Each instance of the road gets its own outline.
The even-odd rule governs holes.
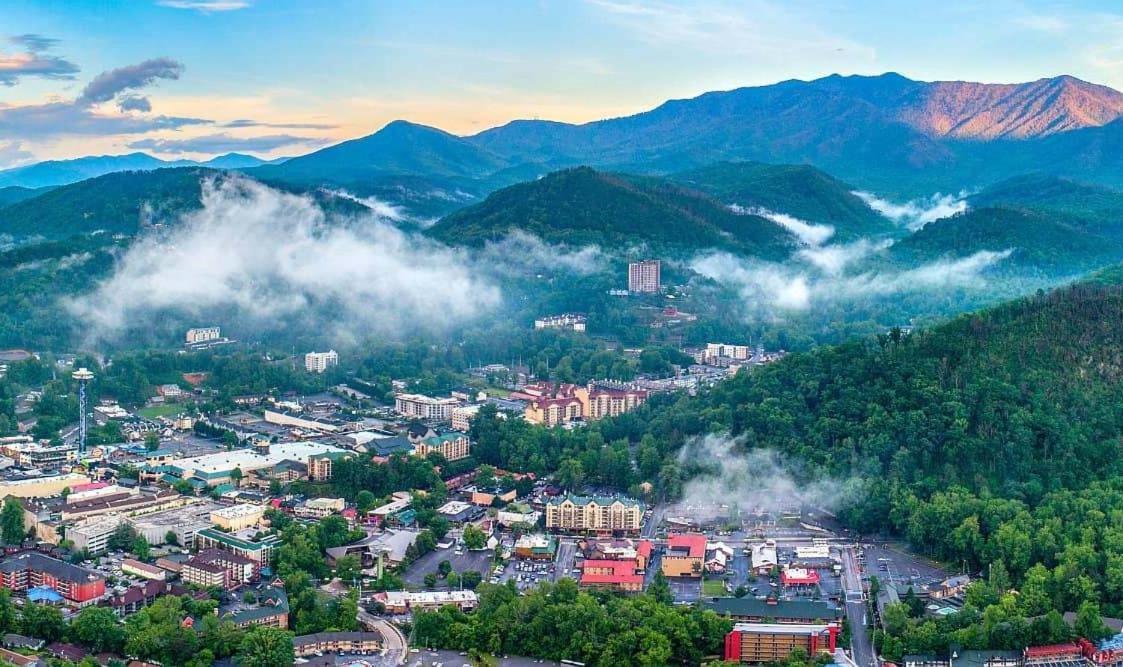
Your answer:
[[[867,607],[864,597],[861,576],[854,547],[850,546],[841,550],[843,563],[842,573],[846,612],[851,632],[851,646],[853,661],[860,667],[875,667],[877,663],[867,623]]]
[[[383,640],[383,645],[387,650],[387,658],[394,664],[401,664],[406,658],[408,647],[407,639],[398,628],[387,620],[371,615],[360,607],[357,614],[357,619],[361,626],[370,631],[381,633]]]

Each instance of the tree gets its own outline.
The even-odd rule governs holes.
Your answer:
[[[72,639],[95,652],[119,652],[125,645],[125,632],[112,610],[105,607],[89,607],[82,610],[72,621],[70,627],[70,635]]]
[[[0,633],[5,633],[19,631],[17,625],[19,621],[17,609],[14,604],[11,597],[11,591],[8,589],[0,589]]]
[[[674,599],[667,579],[660,568],[656,573],[648,590],[648,594],[657,601],[664,604],[672,604]]]
[[[466,570],[460,574],[461,579],[460,583],[467,589],[474,589],[481,583],[483,578],[481,572],[474,570]]]
[[[235,487],[239,487],[241,482],[243,478],[243,473],[240,467],[235,467],[230,474],[230,480],[234,483]]]
[[[487,543],[487,538],[484,532],[471,523],[465,526],[463,533],[463,540],[466,547],[470,550],[476,550],[485,548]]]
[[[175,546],[179,546],[178,535],[172,530],[168,530],[165,536],[165,542],[170,545]]]
[[[374,508],[377,500],[374,494],[365,488],[356,495],[355,500],[357,510],[364,515]]]
[[[131,550],[134,555],[141,561],[147,561],[151,558],[150,547],[149,543],[143,535],[137,535],[133,542]]]
[[[347,583],[357,579],[361,576],[361,562],[359,556],[351,554],[340,557],[336,562],[336,576]]]
[[[584,480],[584,471],[580,460],[568,458],[560,462],[556,475],[558,482],[563,488],[571,490],[579,488],[582,484]]]
[[[1098,604],[1086,600],[1078,609],[1073,628],[1077,635],[1085,638],[1091,641],[1096,642],[1109,636],[1114,633],[1104,623],[1101,618]]]
[[[436,586],[437,579],[437,575],[433,573],[429,573],[424,576],[423,583],[426,588],[431,589]]]
[[[256,626],[245,634],[239,647],[237,662],[242,667],[287,667],[295,662],[292,634],[277,628]]]
[[[23,633],[50,642],[57,641],[63,637],[67,628],[61,612],[58,608],[49,605],[33,603],[29,603],[24,605],[21,611],[21,625]]]
[[[159,448],[160,442],[159,434],[155,431],[147,431],[144,437],[144,441],[145,449],[150,452],[157,450]]]
[[[24,520],[24,511],[20,502],[13,496],[9,496],[4,501],[3,507],[0,511],[0,532],[5,543],[9,545],[16,545],[21,544],[26,535]]]
[[[440,577],[445,578],[452,572],[452,566],[450,560],[443,560],[439,562],[437,572]]]

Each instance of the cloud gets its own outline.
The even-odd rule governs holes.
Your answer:
[[[267,122],[257,121],[250,119],[238,119],[221,124],[222,127],[234,129],[239,128],[263,127],[277,129],[304,129],[327,130],[334,129],[339,126],[333,124],[317,123],[303,123]]]
[[[906,270],[874,270],[858,273],[843,273],[846,261],[864,252],[874,252],[878,246],[854,247],[843,246],[838,252],[840,257],[803,257],[821,269],[818,273],[809,272],[796,266],[767,263],[723,253],[712,253],[696,257],[689,267],[701,275],[734,288],[740,293],[746,311],[755,315],[780,316],[785,311],[806,311],[816,306],[874,297],[880,297],[950,288],[982,288],[986,286],[984,272],[1009,257],[1013,251],[980,251],[964,258],[940,260]]]
[[[291,330],[302,325],[322,330],[326,322],[334,322],[331,334],[357,339],[369,335],[399,336],[422,330],[439,330],[469,319],[499,304],[499,290],[475,275],[463,254],[406,233],[374,216],[348,220],[330,219],[311,197],[280,192],[244,177],[232,175],[203,181],[201,209],[181,216],[166,235],[152,234],[135,242],[118,261],[113,274],[83,297],[66,302],[71,312],[88,323],[93,338],[112,338],[168,312],[213,318],[215,311],[233,312],[239,322],[261,331]]]
[[[208,124],[213,121],[198,118],[147,115],[152,106],[146,98],[130,94],[120,98],[118,106],[121,110],[135,112],[114,114],[100,112],[95,108],[102,103],[111,101],[125,93],[146,87],[162,79],[178,79],[183,70],[182,64],[167,58],[156,58],[141,63],[104,72],[90,81],[76,99],[20,106],[6,106],[0,103],[0,136],[7,134],[25,139],[42,139],[61,136],[141,134],[157,130],[179,129],[186,126]],[[0,82],[4,66],[0,63]]]
[[[580,275],[590,275],[606,269],[609,259],[598,246],[589,245],[578,248],[547,244],[538,237],[519,230],[514,230],[499,241],[488,242],[482,250],[478,262],[483,270],[495,270],[506,275],[511,272],[526,273],[548,270],[555,271],[559,269]]]
[[[195,153],[214,154],[233,152],[269,152],[282,147],[300,144],[315,146],[321,145],[328,140],[323,139],[282,134],[251,137],[236,137],[221,133],[180,139],[147,138],[128,143],[129,148],[167,154]]]
[[[151,112],[152,108],[150,101],[147,97],[136,95],[124,95],[118,101],[118,107],[122,112],[135,111],[145,113]]]
[[[336,190],[321,188],[320,191],[326,194],[357,203],[371,210],[372,214],[383,219],[394,222],[402,222],[408,219],[405,210],[401,207],[379,199],[373,196],[361,197],[355,195],[344,190]]]
[[[863,485],[859,479],[839,479],[824,477],[813,470],[805,470],[792,458],[767,449],[747,449],[745,439],[732,437],[728,434],[709,434],[688,440],[678,455],[681,465],[697,466],[701,470],[684,484],[681,505],[691,506],[705,514],[705,509],[734,504],[743,512],[763,511],[776,512],[792,507],[810,506],[835,512],[861,491]]]
[[[34,156],[32,153],[22,148],[22,142],[11,140],[9,141],[0,141],[0,168],[8,168],[15,167],[33,160]]]
[[[140,63],[103,72],[88,83],[75,103],[87,106],[112,100],[119,94],[129,90],[135,90],[149,86],[159,80],[176,80],[182,75],[184,68],[183,64],[169,58],[154,58]]]
[[[893,243],[887,240],[876,242],[864,239],[848,244],[840,244],[818,247],[803,248],[797,252],[797,256],[823,272],[832,275],[839,275],[852,265],[865,259],[872,254],[886,249]]]
[[[73,80],[80,69],[77,65],[64,58],[46,53],[57,44],[58,40],[35,34],[25,34],[9,37],[8,41],[22,48],[23,52],[7,55],[0,51],[0,86],[14,86],[22,77],[35,77],[56,80]]]
[[[783,227],[797,237],[802,244],[812,246],[819,246],[832,237],[835,231],[834,226],[814,224],[783,213],[774,212],[762,207],[743,207],[737,204],[732,204],[727,208],[737,215],[753,215],[765,218]]]
[[[897,204],[881,198],[869,192],[857,191],[852,192],[873,209],[894,222],[911,230],[916,230],[933,221],[961,213],[967,210],[968,206],[966,199],[969,193],[963,190],[957,195],[936,193],[930,197],[911,200],[903,204]]]
[[[247,0],[159,0],[157,4],[164,7],[177,9],[192,10],[203,13],[222,12],[233,11],[243,9],[250,7],[252,3]]]
[[[1051,34],[1059,34],[1068,30],[1069,26],[1069,22],[1060,16],[1040,14],[1027,14],[1013,19],[1014,24],[1029,30]]]

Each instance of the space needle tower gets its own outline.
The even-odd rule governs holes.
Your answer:
[[[88,402],[87,391],[89,381],[94,378],[94,374],[86,368],[82,367],[72,373],[72,378],[78,382],[79,392],[79,430],[78,453],[79,457],[83,456],[86,450],[87,428],[87,407]]]

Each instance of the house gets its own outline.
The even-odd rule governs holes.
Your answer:
[[[781,572],[780,577],[781,583],[785,588],[806,589],[816,588],[820,582],[820,576],[817,570],[806,568],[787,566]]]
[[[248,602],[243,599],[231,606],[220,608],[219,613],[224,620],[230,620],[236,627],[245,628],[257,625],[284,629],[288,627],[289,604],[283,582],[279,579],[248,588],[246,592],[252,600]]]
[[[956,597],[965,594],[967,586],[971,583],[970,575],[960,575],[951,577],[930,588],[929,593],[930,598],[941,599]]]
[[[140,585],[129,587],[124,593],[110,597],[108,601],[104,603],[112,609],[118,617],[122,618],[137,612],[142,608],[149,605],[159,597],[167,593],[169,587],[165,582],[152,580]]]
[[[581,564],[581,574],[579,585],[585,588],[605,588],[628,592],[637,592],[642,590],[644,579],[643,573],[637,569],[637,562],[633,560],[610,560],[586,559]]]
[[[403,591],[390,591],[375,593],[373,598],[382,604],[388,613],[395,614],[402,614],[423,611],[436,611],[445,606],[454,606],[465,612],[470,611],[478,606],[479,598],[475,592],[466,590],[452,590],[450,591],[425,591],[421,592]]]
[[[707,573],[718,574],[724,573],[732,563],[734,558],[734,549],[720,541],[707,545],[707,553],[704,566]]]
[[[557,540],[552,536],[547,536],[539,534],[526,534],[517,540],[514,547],[514,557],[524,560],[553,561],[557,551]]]
[[[32,651],[36,651],[42,648],[45,642],[40,639],[13,633],[3,634],[2,643],[5,648],[19,649]]]
[[[47,661],[37,656],[26,656],[7,649],[0,649],[0,661],[6,664],[9,663],[18,667],[47,667]]]

